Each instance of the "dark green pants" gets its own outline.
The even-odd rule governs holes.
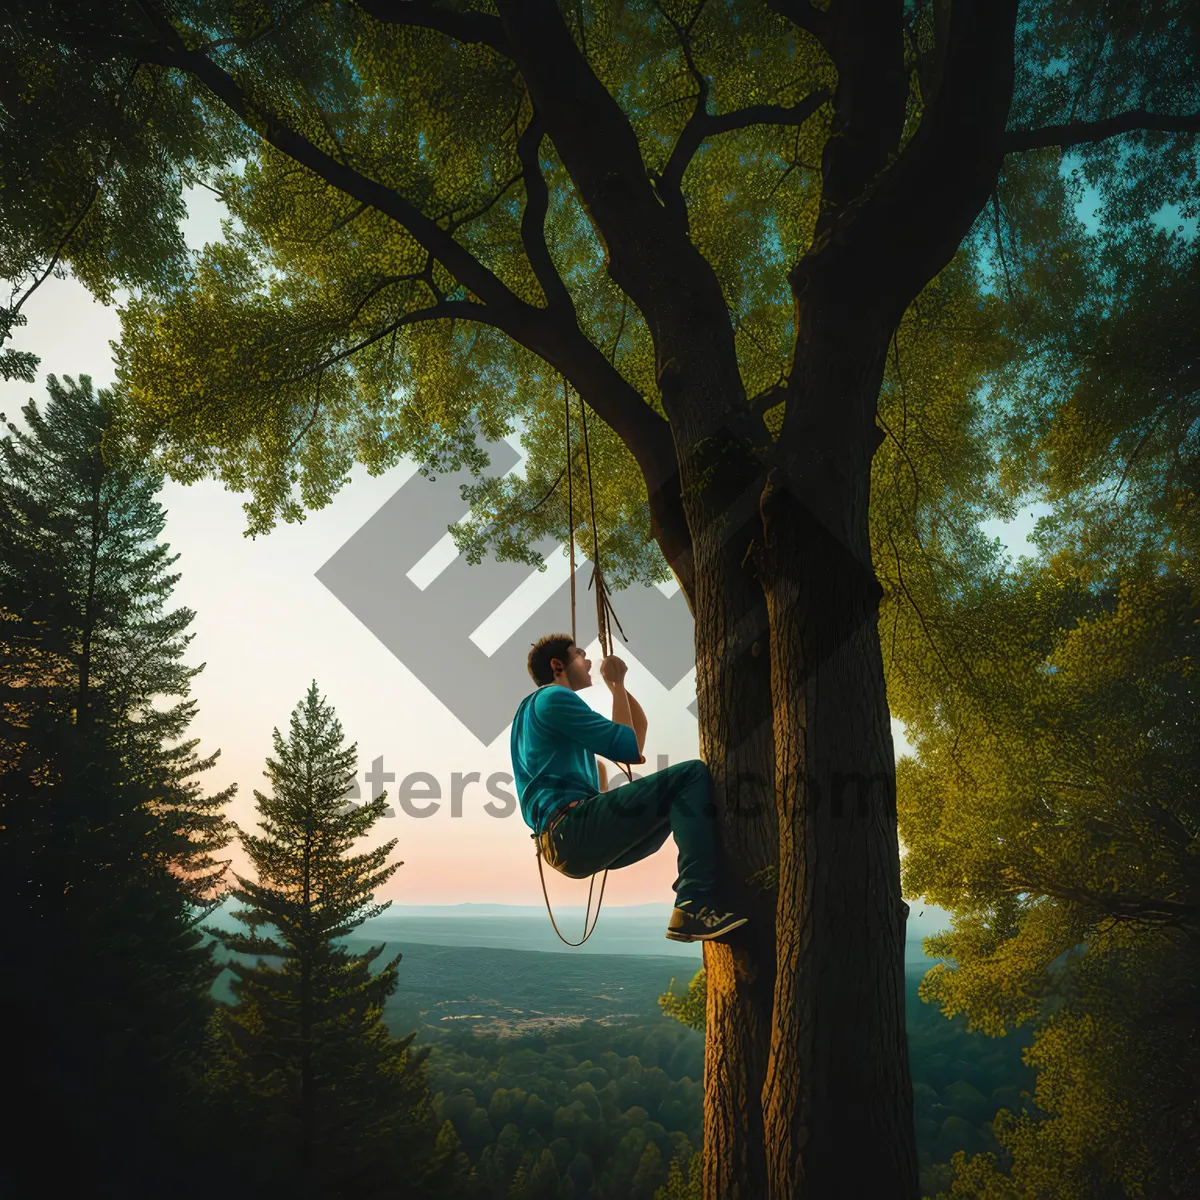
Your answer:
[[[630,865],[658,851],[672,834],[678,849],[678,876],[674,884],[677,900],[712,896],[719,882],[715,813],[711,798],[711,777],[706,763],[688,759],[613,790],[587,798],[569,810],[539,840],[546,863],[570,878],[585,878],[600,871]]]

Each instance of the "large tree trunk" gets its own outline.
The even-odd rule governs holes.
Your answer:
[[[873,421],[889,331],[887,321],[860,314],[857,326],[834,314],[806,365],[811,420],[785,471],[770,481],[763,502],[763,548],[756,558],[769,612],[779,818],[779,875],[776,985],[769,1066],[763,1100],[770,1198],[879,1196],[916,1200],[918,1181],[904,1012],[904,905],[901,897],[895,795],[894,755],[877,622],[881,590],[870,562],[869,505],[871,458],[882,437]]]
[[[877,599],[824,536],[794,526],[776,530],[768,543],[778,574],[769,584],[779,777],[780,837],[776,991],[764,1118],[771,1197],[913,1197],[918,1195],[904,1008],[903,966],[904,912],[900,891],[893,751],[877,626]]]
[[[900,893],[893,748],[877,625],[880,589],[872,570],[868,527],[870,462],[881,437],[873,419],[887,341],[885,321],[869,321],[866,329],[821,339],[830,349],[809,364],[822,401],[792,462],[766,480],[752,451],[729,440],[722,453],[705,456],[703,498],[688,516],[696,535],[695,606],[702,755],[713,770],[729,872],[752,919],[742,937],[704,947],[708,983],[704,1187],[705,1199],[881,1196],[914,1200],[918,1191],[903,989],[904,908]],[[748,517],[739,502],[749,491],[757,501]]]
[[[704,945],[707,991],[705,1083],[705,1195],[730,1200],[759,1200],[768,1193],[761,1096],[767,1068],[775,974],[775,892],[760,874],[774,867],[777,859],[773,790],[774,762],[767,613],[763,592],[740,562],[757,523],[757,497],[762,481],[756,465],[749,469],[751,506],[742,520],[713,520],[696,544],[696,584],[697,692],[701,715],[701,754],[712,774],[726,860],[726,878],[732,897],[750,914],[750,921],[734,942]],[[725,516],[744,478],[739,473],[707,494]]]

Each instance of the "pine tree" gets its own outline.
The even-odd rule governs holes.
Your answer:
[[[6,990],[3,1012],[7,1027],[10,1089],[22,1095],[19,1129],[55,1128],[66,1172],[79,1168],[95,1195],[117,1179],[128,1196],[161,1185],[161,1170],[195,1138],[192,1102],[211,1008],[210,986],[220,968],[196,927],[197,909],[214,897],[223,867],[212,857],[231,840],[223,808],[234,788],[205,798],[194,776],[214,763],[195,756],[196,740],[175,744],[194,715],[194,700],[159,711],[155,699],[185,695],[198,669],[182,665],[191,610],[162,611],[175,581],[167,546],[157,542],[165,517],[155,498],[162,475],[102,444],[121,400],[115,392],[94,393],[86,375],[77,382],[50,377],[45,413],[32,401],[23,409],[27,431],[8,421],[0,452],[0,899],[9,918],[8,952],[21,966],[22,986]]]
[[[653,1200],[658,1187],[666,1185],[668,1177],[668,1168],[658,1147],[653,1141],[646,1144],[631,1183],[629,1195],[630,1200]]]
[[[99,813],[87,786],[55,793],[52,812],[26,813],[15,825],[28,835],[55,841],[57,827],[127,834],[141,860],[151,830],[154,860],[174,871],[189,898],[201,903],[212,897],[223,868],[212,855],[230,843],[230,828],[223,810],[234,788],[204,798],[194,776],[214,765],[220,751],[201,761],[194,753],[198,738],[176,744],[195,715],[196,701],[186,699],[191,679],[204,669],[180,662],[195,634],[184,634],[196,613],[186,607],[162,611],[179,574],[166,573],[179,557],[158,541],[166,516],[154,497],[163,484],[162,473],[104,443],[123,402],[119,394],[105,389],[94,395],[89,377],[61,382],[50,375],[45,414],[32,401],[22,409],[28,432],[7,421],[8,434],[0,442],[0,737],[4,749],[0,767],[11,779],[37,780],[66,740],[83,755],[72,783],[81,783],[91,754],[109,748],[119,756],[123,775],[156,792],[152,811],[140,814],[146,828],[135,833],[126,813]],[[47,903],[48,880],[39,891],[25,894],[36,910]],[[155,704],[164,697],[183,698],[163,710]],[[128,803],[111,795],[108,802],[120,808]],[[76,873],[85,856],[71,855]]]
[[[355,956],[337,941],[391,905],[374,903],[373,894],[403,864],[387,862],[396,840],[357,854],[350,852],[386,809],[386,793],[368,805],[348,805],[345,797],[356,771],[356,746],[344,747],[342,726],[313,683],[291,716],[289,739],[273,730],[276,757],[266,760],[272,795],[256,792],[262,835],[238,832],[258,881],[238,877],[231,894],[245,906],[233,914],[249,931],[243,934],[212,930],[233,953],[260,956],[255,966],[235,964],[232,989],[238,1002],[215,1017],[213,1082],[226,1089],[247,1120],[264,1183],[291,1177],[322,1196],[394,1195],[401,1179],[412,1182],[429,1166],[436,1131],[430,1119],[423,1053],[412,1049],[414,1034],[394,1039],[383,1021],[384,1004],[397,986],[398,953],[376,974],[370,968],[384,948],[381,944]]]
[[[701,1181],[702,1171],[702,1155],[687,1149],[679,1152],[673,1157],[668,1170],[667,1182],[654,1193],[654,1200],[700,1200],[702,1193]]]
[[[528,1175],[526,1186],[527,1200],[559,1200],[560,1190],[560,1175],[551,1150],[545,1147],[541,1152]]]
[[[517,1169],[506,1195],[506,1200],[531,1200],[528,1187],[528,1182],[524,1163]]]
[[[475,1200],[484,1194],[472,1174],[470,1160],[452,1122],[447,1118],[441,1124],[434,1146],[432,1156],[424,1175],[424,1183],[430,1192],[443,1200]]]

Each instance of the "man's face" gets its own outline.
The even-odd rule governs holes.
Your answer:
[[[592,664],[582,648],[572,644],[568,650],[568,656],[564,671],[565,681],[572,689],[577,691],[592,685],[591,670]]]

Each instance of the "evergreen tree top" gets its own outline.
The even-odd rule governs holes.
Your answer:
[[[275,756],[268,759],[265,774],[273,784],[269,794],[255,790],[261,833],[239,832],[242,845],[255,868],[258,881],[239,878],[232,895],[251,907],[233,915],[253,929],[270,922],[286,944],[297,938],[327,942],[344,936],[367,920],[385,911],[392,902],[374,903],[373,894],[404,864],[387,862],[398,840],[353,854],[351,849],[366,836],[387,808],[386,792],[368,804],[356,805],[346,800],[356,774],[357,744],[346,746],[343,729],[332,707],[320,695],[315,679],[290,716],[288,737],[273,729]],[[262,939],[263,953],[279,953],[278,943]]]

